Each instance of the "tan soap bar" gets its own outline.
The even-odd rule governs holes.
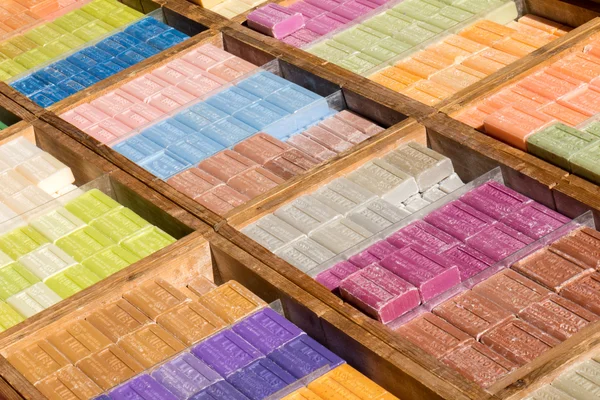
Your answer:
[[[228,185],[242,194],[251,198],[257,197],[266,192],[285,182],[286,181],[266,169],[258,167],[258,168],[252,169],[245,171],[230,179]]]
[[[74,363],[98,351],[111,345],[112,341],[87,321],[80,320],[52,334],[48,338],[49,342]]]
[[[7,359],[28,381],[35,383],[57,371],[64,366],[69,365],[69,361],[47,341],[42,340],[23,348],[21,348],[8,354]]]
[[[151,318],[154,319],[163,313],[185,301],[186,297],[185,295],[163,279],[158,279],[154,281],[148,281],[140,285],[138,288],[124,294],[123,297]]]
[[[50,400],[79,400],[92,398],[102,393],[102,389],[80,370],[78,368],[69,365],[47,378],[39,382],[35,385],[38,390]]]
[[[201,169],[213,176],[225,182],[234,176],[249,169],[257,167],[259,165],[252,160],[232,150],[225,150],[202,161],[198,166]]]
[[[222,329],[226,326],[225,322],[211,311],[198,302],[189,302],[180,305],[169,311],[161,315],[157,319],[157,323],[163,327],[188,347],[204,339]]]
[[[218,286],[214,282],[202,276],[198,276],[188,283],[187,288],[191,291],[198,296],[201,296],[215,289]]]
[[[230,281],[226,283],[200,297],[200,303],[226,322],[230,324],[237,321],[253,312],[266,306],[265,302],[236,281]]]
[[[118,345],[137,360],[144,368],[149,368],[185,349],[185,345],[158,325],[154,324],[149,324],[130,334],[120,339]]]
[[[130,303],[122,299],[90,314],[86,319],[90,323],[112,341],[115,342],[120,338],[134,331],[151,322],[149,318]]]
[[[144,367],[117,345],[111,345],[111,346],[96,353],[80,361],[76,366],[96,383],[102,390],[107,390],[129,379],[143,371]]]
[[[186,170],[167,180],[167,183],[178,191],[194,199],[200,196],[214,187],[223,183],[223,182],[206,172],[194,167]]]

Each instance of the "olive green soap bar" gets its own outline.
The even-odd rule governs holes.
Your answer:
[[[82,264],[101,278],[105,278],[115,273],[140,260],[140,257],[119,246],[115,245],[99,252],[83,261]]]
[[[56,241],[56,245],[76,260],[76,261],[81,262],[106,248],[113,246],[116,243],[92,226],[87,226],[77,230],[66,236]]]
[[[93,220],[102,216],[115,208],[122,207],[120,204],[113,199],[97,189],[92,189],[67,204],[65,208],[77,217],[89,224]]]
[[[587,179],[597,184],[600,184],[600,141],[587,147],[574,155],[571,159],[571,172],[577,175]]]
[[[5,330],[10,328],[15,325],[25,320],[21,315],[8,304],[4,302],[0,302],[0,326],[1,330]]]
[[[15,260],[23,256],[36,249],[42,245],[49,242],[45,237],[31,227],[28,226],[16,229],[0,237],[0,250]]]
[[[36,283],[40,281],[38,278],[19,263],[15,262],[0,269],[0,299],[5,300],[13,295],[18,293]]]
[[[143,258],[175,242],[175,239],[157,227],[152,226],[143,230],[122,242],[122,246],[139,257]]]
[[[137,232],[151,225],[150,224],[130,209],[123,207],[115,209],[91,222],[91,225],[103,233],[117,243]]]
[[[63,299],[70,297],[84,289],[68,277],[64,271],[58,273],[47,279],[44,283],[54,292]]]

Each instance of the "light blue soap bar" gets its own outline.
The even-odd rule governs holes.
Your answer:
[[[226,147],[230,147],[258,132],[258,130],[240,121],[233,117],[231,117],[218,122],[208,127],[201,131],[202,134]]]
[[[173,145],[169,146],[167,150],[175,155],[191,164],[197,164],[201,161],[224,149],[225,147],[200,133],[194,133],[194,134],[182,141]]]
[[[229,117],[229,114],[226,113],[208,104],[204,103],[199,103],[195,105],[190,107],[189,106],[189,110],[197,114],[206,119],[211,123],[215,123],[220,121]]]
[[[242,89],[235,87],[223,91],[213,96],[206,100],[206,103],[214,107],[231,115],[240,110],[260,100],[260,98]]]
[[[281,90],[273,94],[266,98],[267,101],[280,107],[291,113],[294,113],[297,127],[305,126],[315,122],[321,119],[329,113],[329,107],[326,99],[316,94],[297,85],[294,85]]]
[[[137,135],[128,139],[113,146],[112,148],[135,163],[139,163],[156,154],[164,150],[163,148],[141,135]]]
[[[263,100],[263,101],[258,102],[251,105],[234,114],[234,117],[258,130],[262,130],[268,126],[277,122],[288,116],[290,113],[270,103]]]
[[[194,133],[194,130],[178,121],[173,118],[169,119],[146,129],[142,132],[142,135],[157,144],[165,148],[182,140],[193,133]]]
[[[178,113],[174,118],[179,122],[187,126],[195,131],[199,131],[203,129],[212,123],[211,121],[196,113],[190,109],[186,109]]]
[[[282,89],[291,85],[292,83],[272,73],[264,71],[266,72],[260,72],[238,83],[237,87],[241,88],[259,97],[264,98]]]
[[[164,151],[138,164],[159,178],[165,180],[178,173],[192,166],[191,164],[172,153]]]

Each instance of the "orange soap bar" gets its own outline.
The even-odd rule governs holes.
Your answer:
[[[82,320],[74,323],[52,334],[48,337],[48,341],[62,353],[72,362],[75,363],[91,354],[111,345],[112,341],[87,321]]]
[[[199,297],[215,289],[216,289],[217,285],[212,281],[202,276],[200,276],[195,278],[187,284],[187,288]]]
[[[439,71],[439,68],[434,67],[414,59],[407,59],[396,64],[395,67],[402,70],[414,75],[427,79]]]
[[[437,54],[428,50],[424,50],[419,52],[412,56],[412,59],[420,62],[430,66],[439,70],[445,68],[454,64],[454,60],[451,58],[447,58],[443,56]]]
[[[511,107],[507,107],[488,116],[484,122],[484,127],[487,134],[525,151],[526,151],[526,140],[529,135],[552,122],[552,118],[544,114],[535,111],[527,112]]]
[[[496,42],[491,46],[494,48],[500,50],[518,57],[524,57],[532,52],[536,50],[536,47],[531,46],[515,39],[510,38],[506,38],[502,40]]]
[[[313,392],[309,389],[305,388],[302,388],[298,390],[289,395],[282,398],[282,400],[323,400],[322,398]]]
[[[380,72],[376,73],[368,78],[394,91],[398,92],[407,87],[407,85],[397,81],[389,77],[384,75]]]
[[[458,35],[484,45],[490,47],[494,44],[504,39],[504,36],[494,33],[484,29],[479,28],[476,26],[472,26],[460,32]]]
[[[266,303],[253,293],[246,288],[235,281],[230,281],[226,283],[200,297],[200,303],[216,315],[229,324],[233,323],[255,311],[266,306]]]
[[[519,32],[515,33],[511,35],[512,40],[513,39],[535,48],[540,48],[551,42],[557,38],[555,37],[544,35],[533,35],[525,33]]]
[[[528,77],[520,81],[517,85],[539,94],[549,99],[555,99],[576,89],[577,85],[549,74],[543,73]]]
[[[432,76],[431,76],[430,80],[459,91],[473,84],[486,77],[486,75],[480,72],[462,65],[459,65],[447,68]]]
[[[194,200],[214,212],[220,215],[224,215],[228,212],[250,200],[250,198],[240,193],[231,187],[226,185],[219,185],[208,191],[200,196],[195,198]]]
[[[85,319],[115,343],[121,337],[126,335],[140,328],[144,325],[150,323],[150,319],[127,301],[123,299],[107,306],[100,310],[96,311]]]
[[[505,67],[505,65],[486,57],[480,53],[470,57],[460,64],[478,71],[484,74],[489,75]]]
[[[456,35],[452,35],[445,39],[444,43],[457,47],[471,54],[481,51],[486,49],[486,46],[480,43],[462,36]]]
[[[432,106],[439,103],[441,99],[431,95],[418,89],[413,86],[404,89],[399,92],[411,98],[427,105]]]
[[[427,80],[416,82],[413,87],[428,94],[441,100],[451,96],[456,93],[456,90],[433,81]]]
[[[536,109],[543,104],[534,101],[529,98],[522,95],[511,90],[504,90],[492,96],[485,100],[479,106],[479,108],[487,112],[491,113],[502,108],[512,106],[519,106],[519,108],[532,109]],[[495,111],[488,111],[486,107],[490,107]]]
[[[554,99],[548,98],[530,90],[519,85],[513,85],[509,90],[523,97],[527,98],[536,103],[540,105],[547,104]]]
[[[186,300],[185,295],[163,279],[156,279],[158,280],[145,282],[136,289],[124,294],[123,297],[152,319],[155,319],[159,315],[180,304]]]
[[[157,324],[151,324],[145,326],[134,332],[120,339],[118,345],[124,350],[135,358],[144,368],[149,368],[185,349],[185,345]]]
[[[590,87],[585,87],[567,94],[564,96],[558,99],[558,103],[569,108],[586,115],[590,117],[600,112],[600,91],[594,89]]]
[[[600,65],[594,61],[591,61],[597,57],[582,54],[566,57],[553,64],[548,70],[556,70],[564,74],[573,78],[581,80],[585,82],[589,82],[600,75]],[[590,58],[586,59],[581,56],[586,56]]]
[[[471,52],[456,46],[450,44],[446,42],[439,43],[441,44],[432,46],[427,49],[430,52],[446,58],[451,60],[457,62],[471,55],[473,53]]]
[[[549,42],[558,38],[553,34],[547,32],[532,26],[516,21],[514,21],[506,25],[509,27],[514,29],[519,33],[546,40]]]
[[[533,15],[529,14],[519,18],[518,22],[552,34],[554,34],[563,26],[556,22]]]
[[[328,372],[308,385],[307,387],[325,400],[352,398],[354,397],[344,397],[336,395],[336,386],[345,389],[360,399],[395,400],[399,400],[380,386],[347,364],[343,364]],[[340,391],[341,395],[345,391]]]
[[[475,106],[467,109],[463,111],[454,118],[476,129],[482,129],[484,125],[484,121],[490,114],[486,113],[478,108],[479,107]]]
[[[516,33],[516,30],[507,26],[499,24],[495,22],[488,20],[481,20],[474,24],[475,28],[476,27],[504,37],[512,35]]]
[[[80,361],[76,366],[96,383],[102,390],[107,390],[125,381],[142,372],[145,369],[136,360],[116,345],[111,346]]]
[[[157,323],[163,327],[186,345],[190,346],[198,342],[215,333],[226,326],[224,321],[198,302],[188,302],[181,305],[163,314],[157,318]]]
[[[564,106],[556,102],[552,102],[539,108],[538,111],[550,116],[560,121],[569,126],[574,126],[578,125],[583,122],[589,118],[589,116],[573,110],[573,109]]]
[[[583,50],[585,54],[588,54],[595,57],[600,57],[600,43],[599,43],[596,42],[589,45],[585,46],[584,50]]]
[[[395,80],[408,86],[422,79],[421,77],[410,73],[401,69],[394,67],[390,67],[379,72],[383,75]]]
[[[69,365],[51,376],[37,383],[35,386],[40,392],[50,400],[76,400],[93,398],[102,393],[102,389],[80,370],[78,368]]]
[[[69,364],[68,359],[52,346],[49,342],[43,340],[11,353],[7,356],[7,360],[30,382],[35,383],[40,380],[47,377],[61,368]]]

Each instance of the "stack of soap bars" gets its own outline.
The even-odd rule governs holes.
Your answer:
[[[270,72],[256,71],[256,67],[212,45],[204,45],[143,76],[126,83],[116,90],[61,115],[65,119],[100,141],[108,144],[115,150],[206,207],[222,215],[324,161],[382,131],[381,127],[350,112],[331,109],[326,99]]]
[[[9,362],[51,400],[78,399],[110,399],[114,400],[147,399],[181,400],[186,399],[262,400],[276,394],[286,395],[294,391],[313,393],[323,399],[340,399],[335,394],[348,393],[359,398],[397,399],[347,365],[343,360],[322,346],[273,310],[247,289],[233,281],[217,287],[203,278],[197,278],[180,290],[161,279],[147,281],[127,292],[116,302],[98,308],[84,317],[60,326],[45,336],[27,344],[18,344],[6,351]],[[294,399],[297,395],[293,392],[289,398]]]
[[[298,199],[242,229],[243,233],[304,272],[310,273],[321,264],[443,197],[463,185],[459,177],[455,174],[450,160],[425,147],[415,143],[410,144],[391,152],[382,158],[374,159],[346,176],[335,179],[315,192]]]
[[[600,398],[600,361],[600,357],[595,356],[590,359],[580,363],[572,367],[557,378],[550,384],[544,386],[523,400],[575,400],[579,399],[590,400]]]
[[[600,275],[596,270],[600,265],[600,234],[591,228],[579,228],[546,246],[487,279],[476,284],[468,290],[433,308],[431,312],[425,312],[406,324],[396,328],[397,332],[424,350],[486,388],[511,371],[528,363],[599,319]],[[595,384],[585,382],[591,378],[577,368],[552,383],[555,387],[573,396],[565,399],[597,399],[600,392],[600,386],[595,372]],[[566,398],[540,395],[532,399]],[[591,388],[590,394],[584,395],[586,384]]]
[[[5,58],[0,64],[0,80],[10,80],[10,85],[43,107],[48,107],[65,98],[179,43],[186,39],[186,35],[151,17],[147,17],[115,0],[95,0],[52,21],[38,26],[10,39],[0,43],[0,52]]]
[[[265,2],[265,0],[195,0],[202,6],[227,18],[233,18]]]
[[[487,134],[523,150],[526,150],[575,174],[582,176],[600,184],[600,132],[596,116],[600,111],[600,45],[596,38],[581,51],[570,53],[557,61],[510,85],[461,112],[456,118],[478,129],[484,130]],[[582,129],[574,129],[575,125]]]

